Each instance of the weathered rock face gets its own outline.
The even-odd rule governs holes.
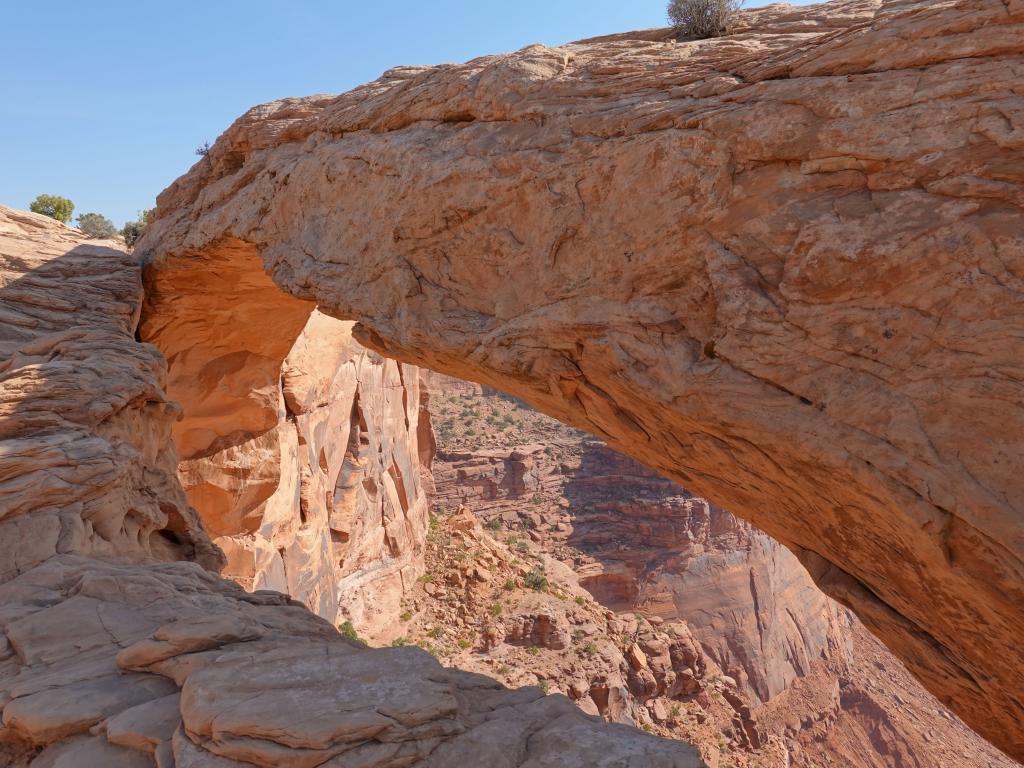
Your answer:
[[[0,470],[0,583],[63,551],[137,559],[194,559],[212,568],[221,562],[220,554],[211,546],[174,477],[176,459],[168,436],[180,409],[164,395],[165,362],[156,348],[135,342],[133,335],[143,297],[138,262],[113,241],[89,241],[79,232],[45,217],[0,206]]]
[[[370,649],[347,639],[304,606],[277,592],[249,592],[193,562],[155,562],[190,557],[218,566],[221,560],[177,481],[169,427],[178,410],[165,399],[163,359],[153,347],[134,340],[142,287],[138,263],[109,243],[84,243],[80,234],[41,217],[0,208],[0,305],[4,314],[0,392],[0,712],[0,764],[12,768],[214,768],[324,765],[334,768],[446,768],[453,765],[619,766],[630,760],[660,768],[700,768],[703,764],[693,747],[589,718],[564,697],[544,696],[538,688],[510,690],[483,676],[443,668],[429,655],[414,648]],[[287,357],[284,394],[299,436],[319,440],[317,404],[336,382],[303,362],[335,353],[307,340]],[[337,371],[359,359],[391,373],[358,372],[350,385],[375,406],[379,419],[394,417],[393,397],[418,425],[415,383],[394,386],[395,367],[360,351]],[[215,446],[198,431],[192,446],[205,442],[207,479],[244,497],[244,484],[227,482],[227,441]],[[399,463],[411,425],[378,451]],[[255,452],[234,477],[262,476]],[[338,341],[336,321],[314,318],[330,327],[316,338]],[[281,382],[275,378],[261,400],[268,405]]]
[[[816,658],[841,653],[845,642],[842,619],[835,604],[817,589],[795,556],[776,542],[724,510],[688,494],[596,441],[585,442],[580,467],[565,486],[573,528],[566,542],[587,554],[582,585],[595,589],[598,598],[610,581],[624,599],[620,610],[637,610],[666,619],[684,618],[711,657],[737,682],[749,702],[765,702],[783,692],[794,680],[807,674]]]
[[[314,312],[281,367],[277,423],[267,432],[237,434],[233,444],[182,462],[178,472],[189,499],[229,559],[224,574],[248,589],[271,589],[288,594],[334,624],[348,619],[370,637],[373,629],[397,620],[401,598],[422,571],[423,543],[427,528],[427,502],[420,477],[429,468],[430,446],[427,442],[422,466],[418,435],[421,405],[418,370],[369,352],[351,339],[351,324]],[[158,340],[170,332],[166,327],[154,337]],[[175,342],[184,347],[186,339],[175,335]]]
[[[180,313],[213,338],[224,297],[205,280],[233,275],[231,312],[252,312],[276,331],[168,356],[183,378],[226,375],[231,360],[263,361],[274,376],[313,302],[333,317],[358,320],[356,339],[389,356],[502,388],[564,421],[600,434],[614,447],[751,521],[796,552],[826,591],[852,607],[941,699],[1011,754],[1023,756],[1024,624],[1024,476],[1020,470],[1024,341],[1020,68],[1024,38],[1024,4],[1018,0],[853,0],[813,7],[766,9],[736,36],[681,45],[638,36],[477,59],[464,65],[397,69],[347,95],[282,101],[256,108],[235,123],[191,172],[164,192],[142,247],[154,274],[203,273],[203,283],[183,286]],[[234,379],[213,420],[201,413],[181,425],[197,452],[249,421],[272,426],[258,366],[245,365],[256,381]],[[266,268],[285,293],[250,289]]]

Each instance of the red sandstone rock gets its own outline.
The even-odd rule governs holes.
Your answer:
[[[940,698],[1008,752],[1023,757],[1024,528],[1021,524],[1022,311],[1020,62],[1024,45],[1024,5],[1018,0],[851,0],[797,9],[772,7],[749,18],[737,35],[677,45],[646,33],[554,48],[537,46],[456,66],[398,68],[348,94],[281,101],[255,108],[230,127],[192,171],[164,192],[141,247],[154,280],[185,273],[176,313],[149,315],[151,323],[193,323],[211,338],[230,312],[232,331],[220,346],[167,347],[173,380],[228,377],[235,358],[255,373],[218,402],[214,421],[187,396],[183,428],[196,451],[237,430],[274,423],[264,392],[314,301],[328,314],[358,321],[356,339],[385,355],[503,388],[562,420],[599,434],[615,447],[751,521],[796,552],[825,591],[852,607]],[[271,321],[277,333],[252,333]],[[273,293],[263,269],[284,291]]]

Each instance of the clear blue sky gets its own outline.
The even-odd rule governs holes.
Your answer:
[[[477,0],[218,0],[166,2],[55,0],[5,3],[0,61],[0,203],[23,209],[40,192],[70,196],[78,214],[97,210],[119,225],[154,204],[155,195],[192,165],[196,146],[215,139],[237,116],[253,105],[286,96],[343,92],[398,64],[426,64],[463,61],[482,54],[513,50],[538,42],[554,45],[588,36],[664,25],[664,0],[508,0],[488,3]]]

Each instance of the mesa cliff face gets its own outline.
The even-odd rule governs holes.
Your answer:
[[[454,66],[399,68],[348,94],[285,100],[255,108],[234,124],[194,168],[164,193],[141,248],[153,275],[190,274],[204,278],[176,313],[212,342],[168,353],[173,378],[226,381],[214,420],[184,396],[187,454],[211,449],[235,432],[272,427],[277,409],[268,387],[315,302],[326,314],[357,321],[354,338],[379,353],[502,388],[563,421],[600,435],[612,446],[757,525],[795,552],[825,591],[853,608],[935,694],[1011,755],[1024,756],[1024,645],[1024,537],[1021,472],[1024,251],[1019,237],[1024,132],[1019,90],[1024,32],[1024,4],[1017,0],[854,0],[798,9],[777,6],[748,15],[737,35],[679,45],[654,35],[623,36],[554,48],[539,46]],[[226,298],[255,324],[216,340],[216,311]],[[209,367],[213,357],[246,360],[244,380]],[[224,291],[206,287],[235,270]]]
[[[497,398],[452,398],[448,377],[432,376],[432,405],[442,436],[434,470],[435,498],[450,510],[462,504],[493,525],[520,531],[538,548],[567,564],[579,576],[579,584],[604,605],[620,613],[638,611],[667,620],[684,619],[711,658],[732,679],[750,704],[768,701],[810,671],[813,661],[823,655],[843,656],[845,621],[809,578],[806,571],[789,551],[753,527],[613,451],[601,442]],[[452,434],[452,423],[463,425]]]

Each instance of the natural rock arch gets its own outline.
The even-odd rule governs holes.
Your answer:
[[[254,430],[267,416],[266,388],[312,307],[358,323],[355,336],[366,346],[392,357],[499,387],[613,445],[758,525],[797,553],[825,591],[851,606],[939,697],[981,733],[1017,758],[1024,756],[1024,650],[1024,528],[1021,524],[1024,327],[1022,220],[1024,127],[1018,87],[1024,36],[1024,4],[991,0],[934,3],[850,1],[821,9],[769,9],[752,18],[757,28],[725,39],[682,45],[623,37],[553,49],[538,46],[457,66],[397,69],[349,94],[280,101],[253,109],[233,125],[191,171],[164,192],[141,248],[149,266],[142,336],[166,352],[171,393],[186,409],[175,436],[186,459],[230,442],[236,429]]]

